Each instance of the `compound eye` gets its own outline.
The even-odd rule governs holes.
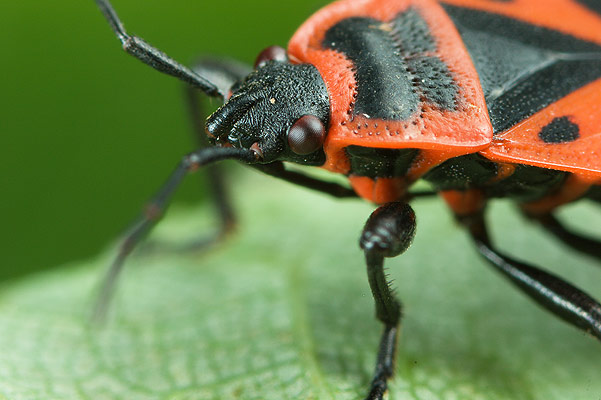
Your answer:
[[[323,146],[325,138],[325,127],[318,117],[311,115],[305,115],[297,120],[288,131],[288,143],[291,150],[295,153],[301,155],[306,155],[314,152]]]
[[[287,53],[285,49],[279,46],[270,46],[261,51],[257,57],[255,64],[255,69],[259,68],[265,65],[269,61],[273,61],[284,62],[288,61]]]

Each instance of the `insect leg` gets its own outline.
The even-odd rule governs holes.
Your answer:
[[[217,163],[206,167],[206,175],[208,180],[211,197],[216,207],[219,218],[219,227],[216,233],[208,238],[204,238],[195,243],[186,245],[185,247],[192,248],[202,248],[219,241],[234,229],[236,222],[236,215],[225,182],[223,169]],[[208,140],[204,131],[204,123],[201,104],[197,91],[194,87],[187,86],[185,89],[188,102],[190,115],[193,126],[193,130],[195,138],[201,148],[205,148],[209,146]]]
[[[147,204],[143,212],[129,227],[119,247],[118,253],[110,267],[103,284],[94,312],[94,319],[102,320],[105,313],[117,278],[127,257],[148,232],[153,228],[167,208],[170,200],[176,189],[187,174],[203,166],[225,159],[236,159],[243,162],[250,163],[256,162],[255,154],[251,150],[230,148],[204,148],[191,153],[185,156],[158,191]]]
[[[560,278],[543,270],[513,259],[501,253],[491,244],[482,214],[464,218],[461,221],[467,226],[479,252],[493,267],[534,300],[557,316],[601,340],[601,304],[596,300],[586,293]]]
[[[219,227],[216,233],[208,237],[179,247],[199,249],[210,245],[221,240],[234,229],[236,222],[236,215],[225,182],[223,169],[217,164],[211,164],[206,169],[206,175],[208,180],[210,196],[215,204],[219,218]],[[208,148],[209,144],[204,128],[206,115],[203,111],[203,105],[197,89],[190,86],[185,86],[185,96],[188,104],[190,119],[195,140],[200,148]],[[217,61],[206,62],[198,62],[192,69],[196,71],[204,72],[213,79],[212,73],[223,78],[215,81],[221,83],[220,87],[227,93],[232,85],[242,78],[242,73],[238,74],[228,73],[232,68],[229,63],[222,62],[221,66]]]
[[[288,170],[285,167],[284,163],[278,161],[267,164],[256,164],[250,165],[254,168],[257,169],[266,174],[286,181],[296,185],[301,186],[339,198],[356,198],[357,194],[351,189],[334,182],[330,182],[309,176],[299,172]]]
[[[549,214],[538,215],[534,217],[530,217],[538,222],[552,234],[567,245],[578,251],[601,260],[601,241],[575,233],[564,226],[556,217],[549,213]]]
[[[397,256],[405,251],[410,245],[414,236],[416,224],[414,211],[407,203],[393,202],[384,205],[375,210],[366,223],[360,239],[360,246],[364,251],[366,260],[368,280],[374,298],[377,318],[385,325],[380,342],[375,371],[366,400],[381,400],[387,390],[387,381],[394,373],[395,358],[397,341],[401,316],[401,304],[394,294],[386,277],[383,266],[384,258]]]

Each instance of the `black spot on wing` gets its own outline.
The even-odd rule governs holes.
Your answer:
[[[554,119],[539,132],[539,137],[546,143],[554,144],[555,143],[563,143],[575,141],[579,136],[579,126],[576,124],[570,121],[568,117],[564,116],[565,117],[559,117]]]
[[[464,41],[479,75],[493,127],[495,133],[502,132],[572,92],[601,77],[601,47],[594,43],[585,41],[563,33],[499,15],[487,12],[446,5],[445,9],[453,20]]]
[[[353,62],[357,84],[357,94],[353,111],[355,115],[366,114],[373,118],[388,120],[406,120],[419,109],[421,103],[429,103],[441,109],[451,110],[456,108],[458,89],[447,66],[438,58],[431,55],[436,49],[436,44],[429,31],[427,24],[415,10],[410,9],[396,16],[391,21],[385,22],[370,18],[355,17],[342,20],[327,31],[322,46],[342,53]]]
[[[540,70],[527,77],[522,79],[495,100],[488,103],[489,112],[495,133],[504,131],[549,105],[585,85],[601,77],[601,61],[589,61],[561,61]]]

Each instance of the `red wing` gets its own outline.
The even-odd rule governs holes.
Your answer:
[[[596,43],[601,45],[601,17],[598,13],[601,6],[594,10],[574,0],[515,0],[506,2],[490,0],[443,0],[443,3],[494,13],[517,19],[530,24],[547,28],[585,40]]]
[[[536,113],[529,118],[494,137],[491,147],[479,153],[494,161],[519,163],[572,172],[593,177],[601,178],[601,78],[566,96]]]
[[[570,0],[516,0],[503,2],[487,0],[444,0],[445,7],[453,17],[475,62],[481,78],[492,123],[495,130],[492,145],[480,153],[494,161],[519,163],[578,173],[593,177],[601,177],[601,45],[601,3],[585,6],[585,2]],[[490,56],[491,52],[496,52],[504,56]],[[491,78],[490,71],[496,73]]]

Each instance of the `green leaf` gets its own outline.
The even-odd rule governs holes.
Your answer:
[[[206,253],[139,252],[128,261],[104,328],[87,324],[100,278],[114,254],[114,248],[92,261],[70,265],[4,285],[0,299],[0,399],[178,399],[361,399],[369,383],[381,327],[374,318],[372,301],[357,240],[363,224],[374,207],[361,201],[334,200],[264,177],[247,174],[235,187],[241,218],[240,232],[225,243]],[[406,307],[399,350],[397,375],[391,383],[390,399],[449,399],[600,399],[601,345],[538,308],[483,263],[437,198],[414,203],[419,225],[415,243],[405,255],[388,261],[389,272]],[[503,203],[491,208],[494,235],[508,253],[543,265],[600,297],[599,264],[566,249],[518,217],[510,205]],[[156,240],[180,241],[210,230],[212,209],[173,209],[153,235]],[[563,217],[590,230],[601,225],[597,212],[587,204],[567,209]]]

